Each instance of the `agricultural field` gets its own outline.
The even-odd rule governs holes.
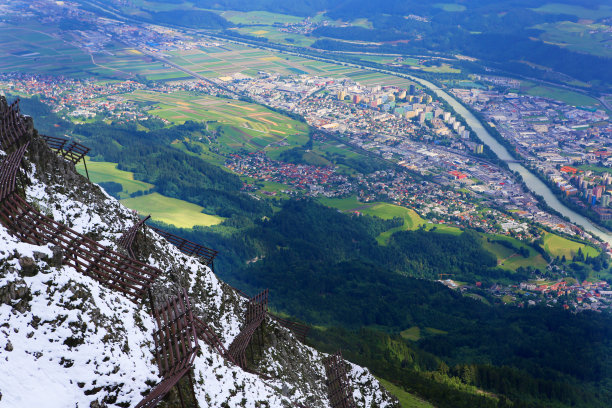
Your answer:
[[[127,48],[123,45],[113,42],[105,43],[104,52],[95,52],[89,53],[78,47],[83,38],[69,31],[62,31],[56,26],[52,25],[44,26],[29,21],[26,25],[14,26],[6,24],[0,27],[0,71],[7,72],[14,71],[19,72],[47,74],[74,77],[94,77],[110,79],[124,79],[133,78],[137,75],[142,75],[150,78],[185,79],[189,76],[182,72],[165,67],[151,58],[134,49]]]
[[[73,76],[85,76],[88,70],[94,68],[90,56],[57,34],[56,30],[34,23],[15,26],[4,24],[0,27],[0,71],[7,72],[11,71],[24,72],[31,72],[35,66],[37,72],[51,74]]]
[[[220,224],[224,219],[217,216],[202,213],[203,207],[181,200],[164,196],[158,193],[153,193],[133,198],[129,198],[121,200],[122,204],[129,208],[137,211],[141,214],[151,214],[152,219],[173,225],[179,228],[191,228],[197,225],[204,226],[210,226]]]
[[[305,144],[308,140],[308,130],[307,125],[266,108],[261,105],[207,95],[198,95],[188,92],[175,92],[170,94],[141,90],[132,93],[123,95],[126,99],[150,104],[148,113],[158,116],[175,124],[181,124],[188,120],[211,122],[208,129],[218,131],[217,143],[220,150],[226,154],[237,150],[256,151],[266,150],[278,154],[283,150]]]
[[[128,198],[131,194],[142,191],[144,192],[149,190],[154,187],[153,185],[139,180],[135,180],[132,172],[125,171],[117,169],[117,164],[109,162],[95,162],[87,159],[87,169],[90,179],[93,183],[112,182],[118,183],[122,185],[123,191],[118,194],[120,198]],[[86,175],[85,168],[83,164],[80,161],[76,167],[78,172],[83,175]]]
[[[543,97],[561,101],[573,106],[580,107],[593,107],[602,108],[598,100],[589,96],[569,90],[553,87],[536,85],[526,81],[521,82],[521,92],[530,95]]]
[[[567,239],[558,235],[546,232],[544,238],[544,248],[552,257],[561,257],[565,256],[566,260],[571,260],[578,252],[580,248],[585,256],[595,257],[599,255],[599,251],[593,247]]]
[[[384,85],[394,85],[406,88],[414,82],[403,78],[364,70],[356,68],[307,59],[295,56],[285,55],[280,53],[233,44],[224,44],[218,47],[201,47],[188,50],[171,51],[168,53],[172,62],[190,70],[211,78],[228,76],[239,73],[255,77],[259,71],[289,75],[304,74],[323,76],[335,78],[349,77],[367,86]],[[263,27],[256,27],[248,30],[267,31]]]
[[[259,25],[289,24],[299,23],[305,19],[301,17],[264,11],[251,11],[247,12],[237,11],[224,11],[219,14],[229,21],[235,24],[250,25],[254,24]]]

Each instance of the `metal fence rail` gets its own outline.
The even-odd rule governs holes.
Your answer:
[[[273,319],[280,325],[286,328],[292,332],[300,341],[305,342],[307,336],[310,330],[310,327],[306,325],[286,319],[274,314],[268,312],[268,315]]]
[[[0,222],[19,237],[22,241],[37,245],[52,244],[60,247],[64,253],[63,263],[70,265],[85,275],[89,276],[109,287],[122,293],[136,303],[143,298],[152,283],[162,272],[158,269],[125,256],[110,249],[43,215],[24,201],[19,195],[14,193],[4,199],[0,205]]]
[[[0,109],[0,116],[2,119],[0,125],[0,145],[5,151],[14,145],[18,145],[26,135],[25,125],[20,114],[19,103],[19,99],[16,99],[12,104],[8,105],[4,108]]]
[[[132,245],[137,233],[142,226],[150,218],[150,214],[142,220],[135,224],[118,239],[117,243],[124,248],[132,259],[137,259],[133,251]]]
[[[308,326],[301,323],[295,322],[274,314],[268,311],[267,314],[280,325],[286,328],[294,333],[294,334],[300,341],[305,342],[307,336],[311,328]],[[249,296],[244,292],[239,289],[234,287],[230,285],[230,287],[236,291],[240,296],[246,299],[249,299]]]
[[[16,187],[16,176],[25,152],[30,142],[28,142],[12,153],[6,156],[0,166],[0,201],[3,200],[15,191]]]
[[[238,365],[244,369],[248,366],[246,355],[247,347],[251,346],[252,341],[255,334],[261,327],[265,320],[267,310],[268,292],[268,288],[251,299],[247,302],[247,307],[245,319],[245,324],[240,332],[232,342],[229,347],[229,354]],[[263,342],[261,330],[259,330],[258,344],[260,349],[260,355]]]
[[[191,256],[196,256],[202,258],[207,266],[211,266],[212,269],[214,259],[218,253],[218,251],[208,248],[185,239],[173,234],[152,226],[148,226],[184,253]]]
[[[357,408],[352,395],[352,390],[348,381],[346,365],[343,359],[340,350],[335,354],[329,356],[323,360],[326,372],[327,379],[328,397],[332,408]]]
[[[79,161],[83,162],[88,180],[89,178],[85,157],[90,150],[91,149],[77,142],[67,138],[41,135],[41,138],[46,142],[50,149],[60,156],[76,165]]]
[[[197,317],[194,317],[194,321],[196,330],[198,335],[198,338],[202,340],[211,347],[219,354],[231,362],[232,364],[237,365],[233,358],[218,337],[210,327],[210,326],[201,319]]]
[[[193,399],[195,403],[195,395],[191,373],[192,366],[199,348],[194,318],[187,292],[184,288],[178,295],[153,311],[153,315],[157,323],[158,328],[153,334],[155,346],[154,354],[163,380],[136,406],[138,408],[155,407],[165,396],[185,375],[189,377]],[[180,386],[178,390],[182,408],[186,407]]]

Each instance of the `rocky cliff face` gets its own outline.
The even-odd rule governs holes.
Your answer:
[[[50,244],[39,246],[22,242],[4,226],[0,224],[0,405],[8,407],[99,407],[106,406],[133,407],[160,381],[158,368],[152,351],[154,347],[152,333],[156,327],[149,300],[136,303],[63,262],[67,254]],[[194,391],[200,407],[250,407],[329,406],[322,354],[296,340],[292,333],[266,317],[263,335],[262,354],[257,356],[250,367],[263,375],[252,374],[233,364],[203,342],[193,365]],[[74,165],[53,153],[35,131],[30,120],[26,120],[29,146],[17,178],[17,193],[41,213],[114,251],[126,253],[117,243],[118,238],[138,220],[138,216],[75,171]],[[246,301],[197,259],[183,254],[150,229],[145,227],[137,234],[134,246],[138,259],[163,271],[152,285],[154,303],[161,304],[183,288],[187,289],[195,314],[208,324],[227,348],[244,325]],[[399,406],[366,369],[350,364],[349,377],[357,407],[384,407]],[[180,406],[175,392],[170,392],[160,406]],[[6,109],[6,101],[0,100],[1,109]],[[0,151],[0,160],[6,156],[6,152]]]

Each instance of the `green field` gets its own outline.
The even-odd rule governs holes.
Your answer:
[[[402,408],[434,408],[434,406],[427,402],[409,393],[403,388],[396,385],[388,381],[378,377],[377,378],[384,387],[385,389],[398,398],[399,401]]]
[[[421,332],[419,327],[417,326],[413,326],[399,333],[404,338],[413,341],[417,342],[416,341],[420,340],[421,336]]]
[[[240,12],[242,11],[224,11],[219,14],[229,21],[235,24],[251,25],[255,24],[260,25],[272,25],[276,23],[281,24],[289,23],[287,24],[298,23],[304,20],[304,18],[290,15],[260,11]]]
[[[142,214],[151,214],[153,219],[182,228],[191,228],[197,225],[206,226],[216,225],[222,222],[223,218],[216,216],[202,213],[203,207],[181,200],[164,196],[157,193],[153,193],[147,195],[120,200],[127,207],[135,210]]]
[[[87,159],[87,168],[89,175],[91,181],[95,183],[108,182],[115,182],[121,184],[123,187],[123,191],[119,195],[120,198],[127,198],[131,194],[140,191],[147,191],[154,187],[153,185],[142,181],[134,180],[133,173],[117,169],[117,164],[108,162],[94,162]],[[77,166],[77,171],[84,176],[86,173],[83,164],[79,162]]]
[[[356,208],[365,206],[367,204],[360,202],[355,196],[351,196],[353,197],[338,199],[340,198],[319,198],[318,201],[322,204],[329,207],[335,208],[342,211],[349,211]]]
[[[586,19],[596,19],[608,17],[612,14],[612,6],[600,6],[596,9],[592,8],[587,8],[568,4],[554,3],[549,3],[532,10],[543,13],[558,14],[565,14],[575,16]]]
[[[498,267],[509,270],[515,270],[520,267],[526,267],[530,266],[534,268],[545,269],[548,263],[546,261],[537,251],[525,244],[514,238],[502,235],[487,234],[482,240],[483,248],[494,254],[498,260]],[[515,248],[526,248],[529,252],[529,257],[523,257],[520,253],[497,242],[490,242],[486,239],[487,237],[493,240],[502,240],[510,242]]]
[[[592,23],[592,20],[576,22],[567,21],[539,24],[532,28],[545,31],[540,35],[540,39],[548,43],[559,45],[574,51],[607,57],[612,56],[612,49],[608,46],[612,40],[609,31],[609,26],[601,24]]]
[[[608,172],[608,173],[612,172],[612,168],[602,166],[592,165],[581,165],[575,167],[581,170],[587,170],[598,173],[604,173]]]
[[[594,98],[583,94],[564,89],[545,86],[535,86],[531,83],[523,82],[521,86],[521,92],[525,93],[529,95],[544,97],[564,102],[570,105],[580,107],[601,107],[600,102]]]
[[[398,231],[417,230],[421,225],[426,225],[426,221],[421,218],[414,210],[392,204],[384,203],[380,203],[364,209],[361,211],[365,214],[376,216],[383,219],[391,219],[395,217],[403,218],[404,224],[399,227],[393,228],[380,234],[376,239],[380,245],[387,245],[392,234]]]
[[[142,214],[151,214],[153,219],[182,228],[190,228],[196,225],[210,226],[221,223],[223,218],[202,213],[203,207],[181,200],[164,196],[158,193],[149,194],[129,199],[130,194],[139,191],[147,191],[154,187],[153,185],[139,180],[134,180],[133,173],[117,169],[117,164],[108,162],[93,162],[88,160],[87,167],[91,181],[95,183],[108,182],[115,182],[123,185],[123,191],[119,194],[120,200],[125,206]],[[77,168],[80,174],[85,175],[84,164],[78,163]]]
[[[176,92],[169,94],[144,90],[122,95],[127,99],[150,104],[148,113],[165,119],[175,124],[181,124],[188,120],[211,122],[208,129],[218,131],[218,145],[221,152],[230,153],[237,150],[258,151],[269,151],[272,156],[277,156],[281,151],[305,144],[308,140],[308,129],[307,125],[257,104],[206,95],[199,95],[188,92]]]
[[[402,226],[391,229],[380,234],[376,239],[380,245],[387,245],[392,234],[398,231],[402,231],[415,230],[424,225],[426,230],[434,230],[437,232],[458,235],[462,233],[461,228],[439,224],[435,224],[428,222],[419,216],[414,210],[393,204],[381,202],[365,203],[360,202],[356,197],[350,197],[341,199],[335,198],[320,198],[318,201],[324,205],[337,209],[343,212],[358,212],[369,215],[378,217],[382,219],[391,219],[395,217],[403,218],[404,222]]]
[[[585,257],[588,255],[591,257],[595,257],[599,255],[599,251],[593,247],[567,239],[563,237],[547,232],[544,237],[544,248],[552,257],[561,257],[565,256],[567,260],[571,260],[577,253],[580,248]]]
[[[291,75],[302,73],[336,78],[350,76],[361,83],[368,86],[379,85],[394,85],[406,88],[414,82],[403,78],[341,65],[312,60],[296,56],[289,56],[276,52],[248,47],[235,44],[223,44],[223,46],[212,49],[195,48],[190,50],[169,51],[170,59],[175,63],[207,77],[219,77],[230,76],[237,73],[254,76],[260,71]],[[285,38],[293,38],[296,45],[308,45],[314,40],[309,37],[301,37],[287,33],[275,31],[267,26],[261,27],[241,27],[239,31],[251,35],[265,37],[275,41],[285,42]],[[307,44],[300,44],[299,41],[307,41]]]
[[[443,11],[450,12],[461,12],[466,10],[466,6],[464,5],[453,3],[437,3],[433,5],[435,6],[434,7],[442,9]]]

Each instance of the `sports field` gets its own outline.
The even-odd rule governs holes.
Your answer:
[[[206,226],[216,225],[222,222],[224,219],[220,217],[202,213],[203,207],[181,200],[164,196],[158,193],[153,193],[147,195],[120,200],[127,207],[135,210],[142,214],[151,214],[153,219],[182,228],[191,228],[197,225]]]

